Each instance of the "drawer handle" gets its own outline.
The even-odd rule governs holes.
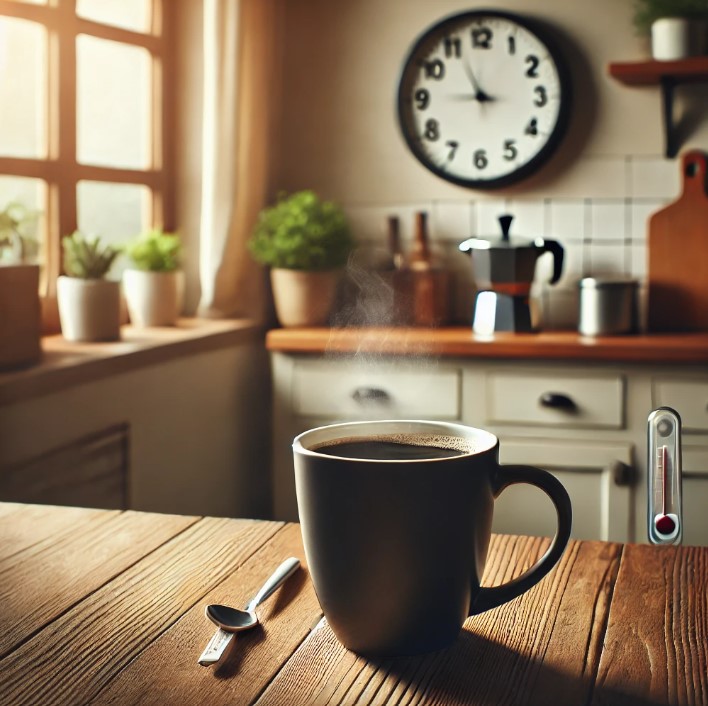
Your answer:
[[[573,399],[566,395],[561,393],[548,392],[543,394],[539,399],[539,404],[543,407],[561,410],[568,412],[577,412],[577,406]]]
[[[635,471],[634,467],[618,460],[614,460],[610,465],[609,468],[616,486],[630,486],[634,484],[635,478]]]
[[[351,395],[353,400],[359,404],[374,403],[378,403],[382,404],[390,401],[390,395],[383,389],[371,387],[359,387]]]

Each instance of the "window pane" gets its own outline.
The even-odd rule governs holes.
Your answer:
[[[84,35],[77,37],[77,158],[81,163],[105,166],[143,169],[149,167],[151,64],[150,54],[146,49]]]
[[[47,33],[42,25],[29,21],[7,17],[0,17],[0,126],[0,154],[4,156],[37,158],[46,157],[46,102],[47,88],[46,67]]]
[[[46,202],[47,186],[43,180],[30,178],[0,175],[0,212],[4,212],[10,205],[9,214],[13,220],[18,221],[17,230],[21,239],[21,247],[27,260],[43,264],[45,260],[46,233],[44,211]],[[15,243],[12,247],[0,249],[0,260],[8,260],[13,258]],[[4,239],[10,234],[0,227],[0,239]],[[8,225],[5,221],[1,225]]]
[[[149,222],[150,188],[140,185],[84,181],[80,181],[77,190],[77,215],[78,227],[83,233],[100,236],[102,243],[121,245],[132,239],[146,228]],[[127,264],[126,259],[122,255],[115,263],[110,272],[110,279],[118,279]]]
[[[139,32],[148,32],[150,28],[151,0],[77,0],[76,11],[79,16],[93,21]]]

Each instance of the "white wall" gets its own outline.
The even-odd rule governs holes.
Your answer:
[[[465,321],[472,303],[468,261],[455,248],[465,236],[498,234],[497,215],[508,210],[517,216],[511,231],[519,235],[555,237],[566,246],[567,268],[560,286],[535,289],[543,306],[545,327],[560,328],[575,326],[578,277],[613,272],[646,277],[646,216],[676,196],[680,188],[678,160],[664,158],[659,87],[627,88],[608,76],[608,63],[649,58],[648,42],[634,33],[631,0],[508,0],[493,7],[533,16],[554,28],[571,68],[576,99],[567,136],[554,158],[535,176],[515,186],[496,192],[473,191],[447,183],[423,168],[408,151],[398,131],[395,103],[398,74],[411,43],[423,30],[447,14],[491,5],[486,2],[403,0],[285,0],[284,67],[279,159],[273,178],[273,191],[312,188],[345,204],[359,239],[382,242],[386,215],[400,215],[404,236],[409,235],[416,209],[431,213],[431,230],[442,255],[459,274],[458,313]],[[683,147],[708,147],[708,124],[704,86],[680,87],[679,103],[688,111],[684,122],[690,136]],[[540,266],[538,280],[549,271]]]

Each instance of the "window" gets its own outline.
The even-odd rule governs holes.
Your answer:
[[[61,271],[61,237],[77,229],[101,236],[105,242],[122,244],[147,227],[168,227],[173,214],[166,145],[170,118],[168,80],[172,70],[163,0],[0,0],[0,209],[15,201],[40,214],[35,225],[43,294],[54,295],[56,277]]]

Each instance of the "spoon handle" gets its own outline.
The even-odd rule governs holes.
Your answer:
[[[202,666],[208,666],[218,662],[234,636],[234,633],[228,633],[220,629],[217,629],[199,658],[198,663]]]
[[[260,603],[266,599],[288,578],[299,568],[300,562],[298,558],[292,557],[283,562],[269,578],[256,595],[246,607],[247,612],[253,611]]]

